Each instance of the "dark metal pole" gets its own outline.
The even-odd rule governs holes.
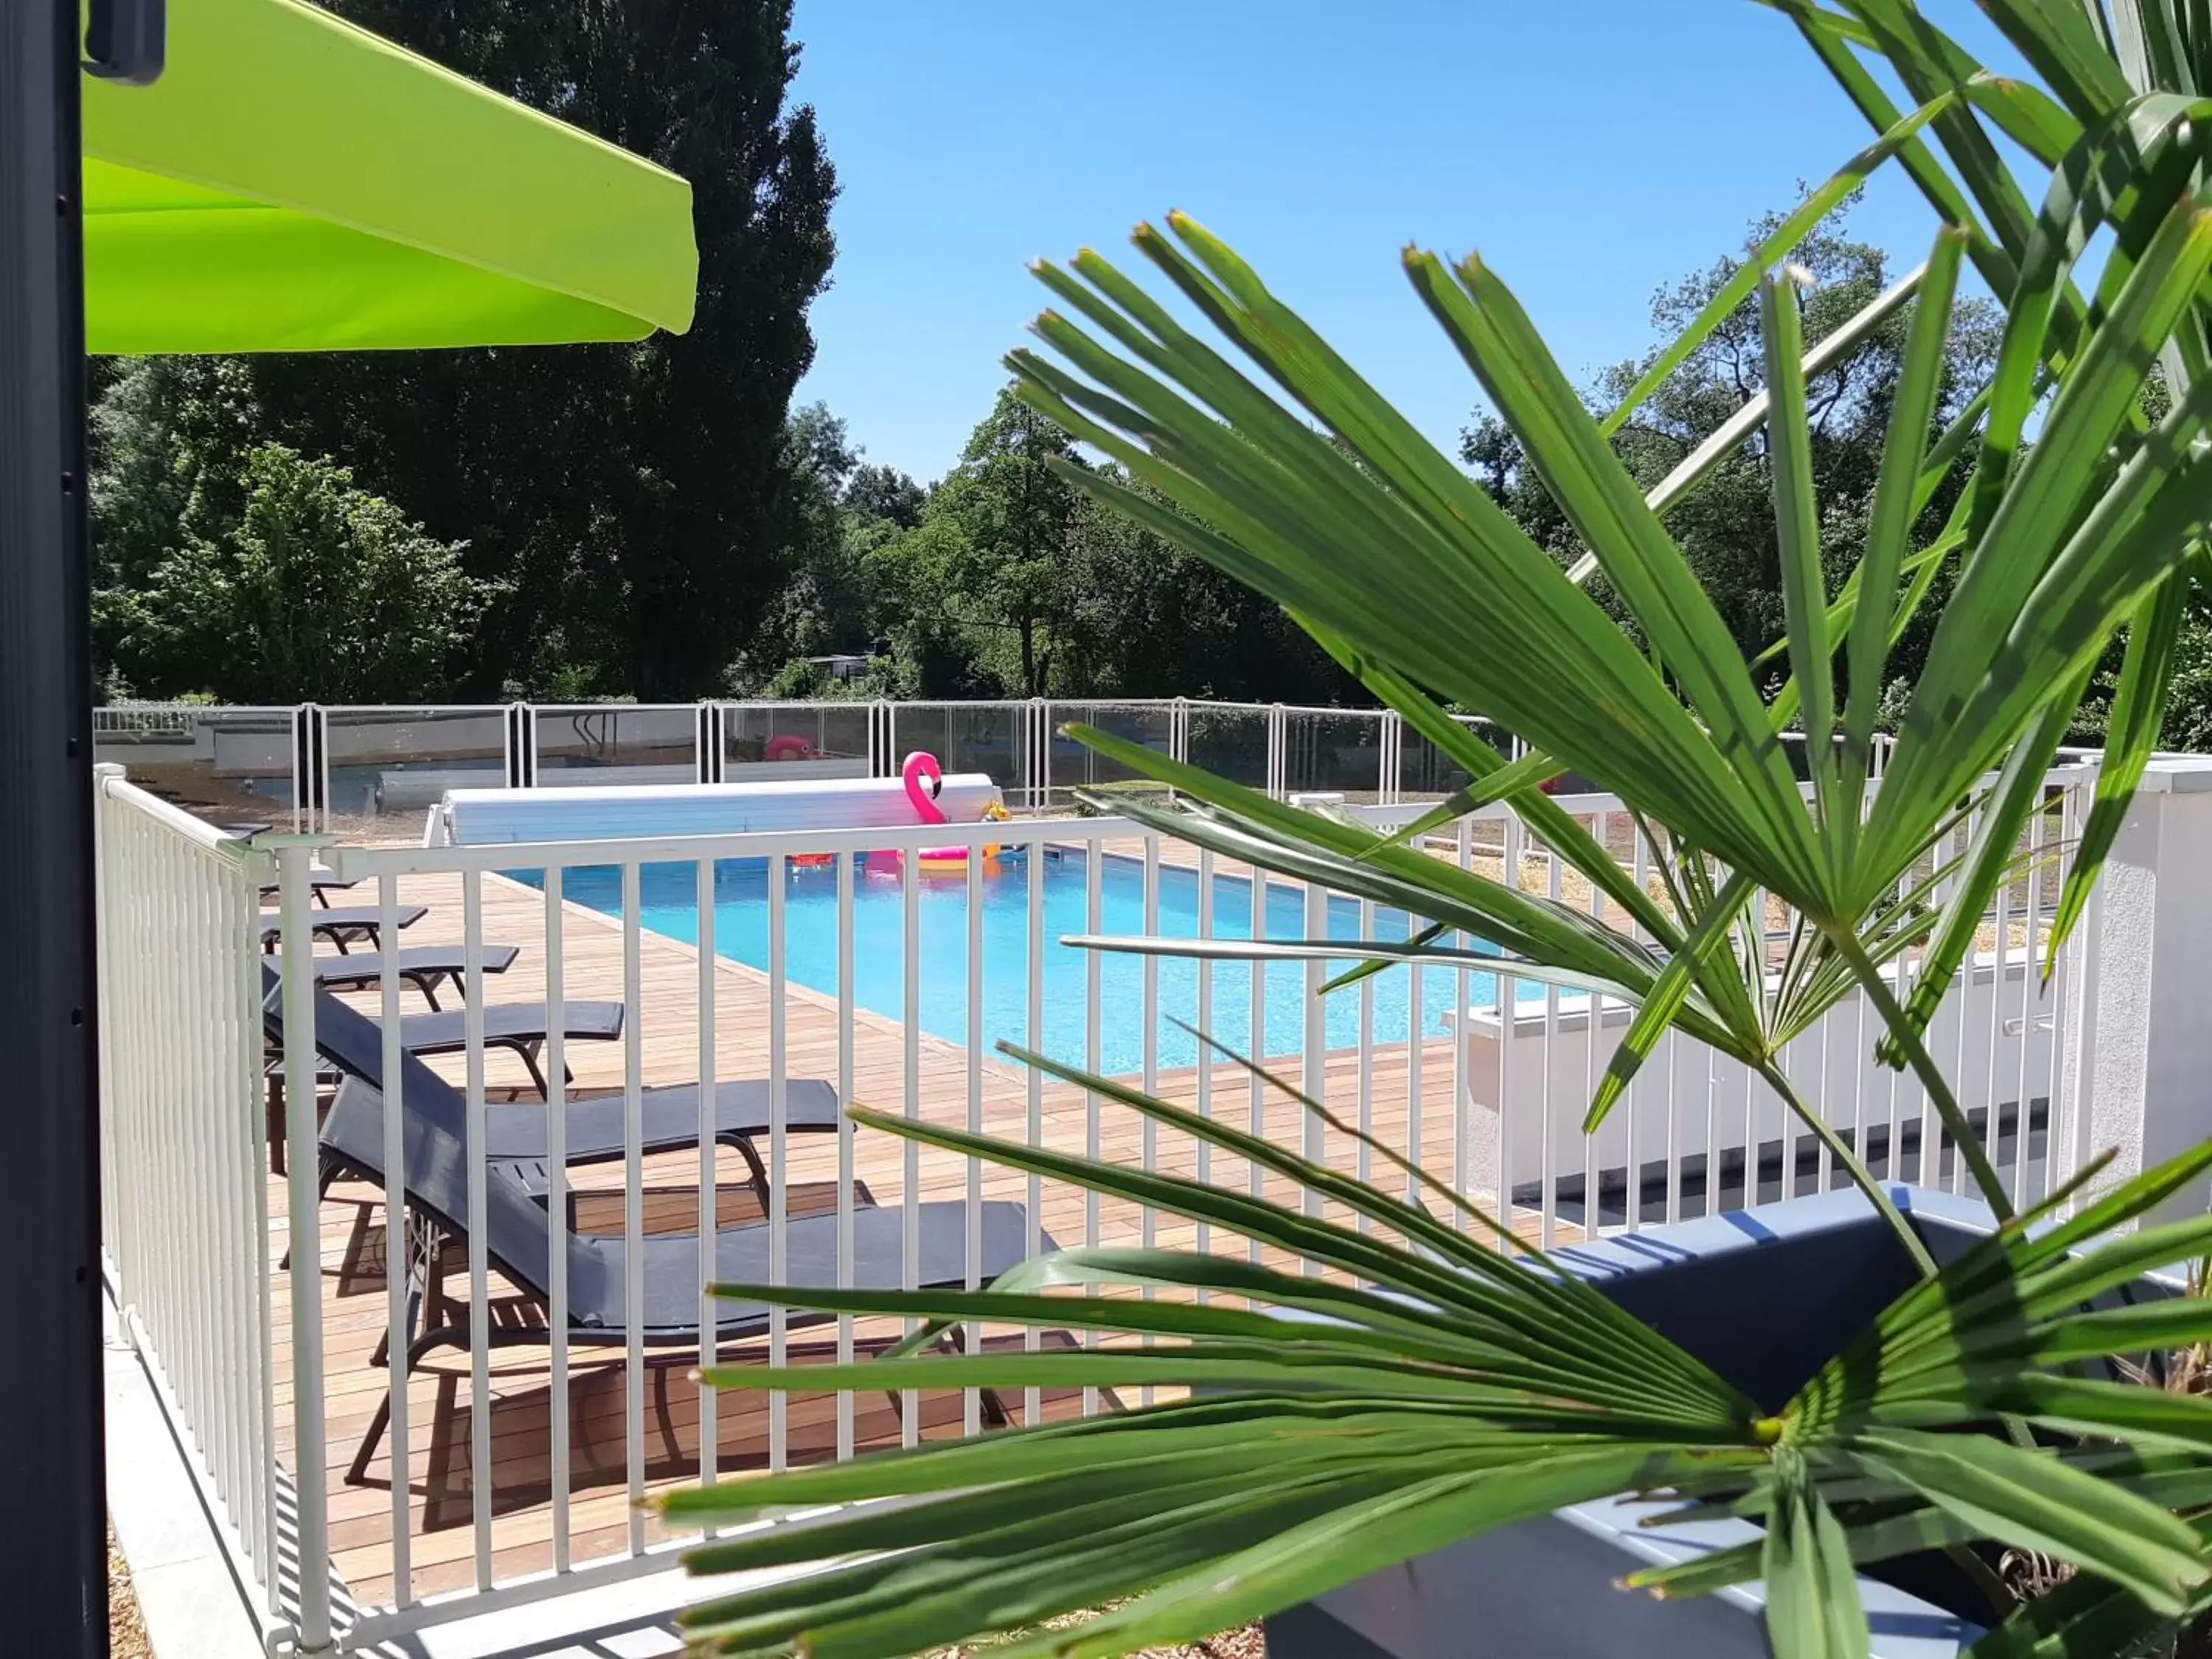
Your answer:
[[[88,599],[84,488],[85,404],[77,0],[0,0],[0,1031],[1,1261],[6,1262],[11,1336],[0,1345],[0,1546],[7,1592],[0,1603],[0,1649],[65,1659],[107,1653],[98,1220]]]

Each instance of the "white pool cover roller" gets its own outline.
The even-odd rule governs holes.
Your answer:
[[[447,791],[426,829],[426,845],[615,840],[833,828],[910,827],[919,821],[902,779],[817,779],[732,784],[456,789]],[[948,822],[979,822],[1001,793],[987,775],[972,774],[945,776],[937,802]]]

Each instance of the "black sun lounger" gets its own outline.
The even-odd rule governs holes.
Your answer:
[[[461,945],[406,946],[393,954],[393,965],[397,976],[416,986],[434,1012],[441,1010],[438,987],[447,984],[465,996],[465,955]],[[316,975],[318,986],[331,990],[373,988],[380,983],[386,957],[381,950],[317,957]],[[480,947],[481,969],[489,975],[505,973],[519,957],[520,949],[514,945],[486,945]]]
[[[379,1023],[326,994],[317,995],[316,1037],[319,1054],[348,1077],[370,1085],[370,1093],[356,1096],[347,1109],[361,1110],[374,1101],[379,1120],[373,1131],[381,1146],[380,1088],[383,1083],[383,1038]],[[536,1197],[550,1191],[548,1108],[538,1103],[486,1103],[486,1158],[507,1166]],[[756,1143],[772,1133],[772,1091],[766,1079],[722,1080],[715,1088],[713,1139],[736,1150],[746,1163],[749,1181],[765,1211],[769,1202],[769,1178]],[[565,1164],[582,1166],[624,1158],[624,1098],[618,1095],[566,1102],[563,1119]],[[646,1089],[641,1092],[641,1149],[647,1157],[697,1146],[699,1086],[694,1083]],[[786,1133],[836,1133],[842,1120],[841,1104],[833,1085],[822,1079],[791,1079],[785,1083]],[[465,1098],[446,1079],[422,1067],[435,1109],[453,1122],[465,1123]],[[282,999],[272,994],[265,1006],[265,1023],[272,1042],[282,1042]],[[325,1137],[325,1185],[335,1172]],[[410,1071],[406,1106],[412,1110],[415,1072]]]
[[[403,1055],[403,1190],[428,1249],[412,1252],[407,1370],[436,1348],[548,1343],[550,1330],[531,1322],[498,1322],[472,1334],[466,1305],[450,1306],[440,1289],[443,1275],[428,1258],[440,1237],[481,1237],[491,1268],[550,1312],[553,1250],[564,1252],[568,1341],[572,1346],[613,1346],[628,1342],[626,1285],[635,1268],[643,1288],[636,1310],[643,1344],[692,1364],[703,1336],[724,1345],[768,1333],[771,1310],[763,1304],[720,1301],[711,1334],[701,1323],[700,1239],[690,1233],[646,1236],[634,1255],[626,1238],[579,1232],[554,1222],[511,1164],[486,1161],[483,1210],[471,1207],[465,1127],[454,1092],[412,1055]],[[969,1208],[964,1201],[929,1201],[913,1206],[860,1207],[852,1212],[851,1284],[870,1289],[953,1286],[968,1283]],[[369,1180],[386,1180],[384,1104],[377,1091],[356,1077],[346,1079],[320,1133],[325,1155]],[[827,1288],[838,1285],[840,1217],[824,1212],[788,1219],[782,1227],[785,1285]],[[1024,1259],[1030,1218],[1020,1204],[989,1200],[980,1205],[977,1282],[986,1285]],[[713,1248],[715,1279],[770,1283],[771,1225],[759,1223],[717,1230]],[[378,1406],[348,1474],[360,1482],[388,1424],[389,1391]],[[905,1231],[912,1222],[919,1237],[912,1280],[906,1278]],[[826,1322],[830,1316],[791,1310],[790,1327]],[[1003,1423],[1006,1413],[986,1395],[988,1415]],[[424,1329],[413,1333],[418,1306]]]
[[[364,906],[313,909],[309,917],[312,933],[326,938],[343,953],[351,941],[366,940],[373,950],[380,947],[381,911],[379,906]],[[259,923],[260,937],[264,949],[273,951],[279,941],[283,926],[281,911],[261,911]],[[404,931],[428,914],[427,907],[417,905],[398,906],[396,914],[397,927]]]

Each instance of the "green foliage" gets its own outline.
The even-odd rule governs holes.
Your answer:
[[[1783,635],[1784,612],[1764,428],[1709,466],[1666,513],[1667,525],[1744,655],[1753,658]],[[1911,308],[1898,307],[1808,386],[1810,453],[1817,495],[1824,577],[1832,593],[1857,562],[1905,349]],[[1765,386],[1756,296],[1741,302],[1622,422],[1610,441],[1625,467],[1647,493],[1661,483]],[[1839,206],[1794,250],[1790,262],[1814,279],[1803,302],[1803,331],[1815,346],[1881,295],[1895,278],[1884,252],[1844,235],[1853,197]],[[1533,471],[1512,431],[1488,410],[1479,410],[1462,436],[1461,457],[1523,529],[1564,564],[1588,551]],[[1587,395],[1593,413],[1613,408],[1747,264],[1729,256],[1660,289],[1649,318],[1659,341],[1641,360],[1608,368]],[[2002,315],[1992,301],[1967,301],[1954,309],[1933,412],[1938,429],[1955,417],[1991,371]],[[1951,476],[1915,517],[1911,545],[1923,548],[1938,534],[1963,482]],[[1911,678],[1926,653],[1928,625],[1916,621],[1892,655],[1893,672]],[[1784,216],[1770,212],[1750,226],[1746,247],[1755,249],[1775,232]],[[1626,626],[1634,623],[1600,574],[1591,586]],[[1778,662],[1767,672],[1770,692],[1785,671]]]
[[[2093,1243],[2201,1177],[2212,1148],[2193,1149],[2036,1237],[2008,1226],[1902,1297],[1788,1401],[1754,1401],[1536,1251],[1496,1249],[1504,1230],[1379,1144],[1370,1148],[1455,1212],[1444,1218],[1222,1123],[1026,1054],[1030,1063],[1325,1196],[1346,1218],[1328,1220],[1211,1186],[856,1109],[866,1126],[1163,1211],[1332,1270],[1328,1278],[1284,1273],[1233,1255],[1124,1248],[1074,1249],[1016,1267],[984,1291],[715,1287],[731,1298],[930,1322],[882,1358],[850,1365],[713,1370],[707,1379],[725,1389],[1164,1387],[1193,1391],[1170,1402],[672,1494],[661,1505],[683,1523],[732,1526],[823,1505],[832,1512],[702,1547],[686,1559],[699,1574],[812,1565],[815,1572],[695,1607],[684,1622],[712,1651],[890,1659],[1131,1597],[1094,1621],[1012,1640],[1007,1659],[1075,1659],[1208,1635],[1459,1539],[1559,1507],[1631,1490],[1768,1522],[1766,1541],[1637,1574],[1632,1583],[1677,1597],[1765,1577],[1771,1639],[1785,1659],[1868,1652],[1856,1567],[1984,1539],[2069,1561],[2101,1587],[2104,1619],[2140,1638],[2212,1595],[2212,1571],[2196,1529],[2172,1515],[2212,1501],[2212,1405],[2082,1376],[2084,1363],[2212,1335],[2212,1304],[2194,1297],[2101,1311],[2097,1297],[2212,1245],[2212,1217]],[[1104,1346],[911,1357],[964,1322],[1121,1337]],[[2016,1443],[1994,1432],[2008,1420],[2050,1437]],[[1341,1134],[1357,1131],[1308,1101]]]
[[[676,0],[657,6],[544,6],[530,0],[334,0],[337,11],[477,80],[675,170],[691,183],[700,263],[697,317],[690,331],[629,345],[254,358],[246,369],[264,416],[258,436],[343,460],[363,488],[398,503],[440,540],[465,544],[471,574],[498,587],[471,640],[462,690],[472,695],[547,688],[556,676],[657,701],[713,692],[781,583],[783,553],[805,531],[784,420],[789,396],[812,358],[806,307],[828,281],[836,179],[810,107],[787,101],[798,60],[787,0]]]
[[[794,415],[796,523],[788,577],[753,643],[732,666],[726,684],[740,695],[811,684],[802,659],[836,652],[878,652],[885,667],[870,681],[886,695],[939,698],[1047,695],[1068,698],[1200,696],[1244,701],[1337,702],[1365,695],[1279,607],[1163,537],[1070,489],[1047,464],[1075,465],[1072,448],[1020,404],[1004,396],[969,438],[962,463],[927,490],[896,470],[858,462],[838,422],[819,408]],[[827,447],[809,449],[810,434],[835,432]]]
[[[927,581],[941,592],[954,622],[1014,654],[1012,678],[1018,696],[1042,696],[1049,684],[1052,656],[1057,638],[1072,632],[1074,595],[1066,550],[1076,495],[1053,461],[1079,466],[1073,447],[1056,426],[1021,403],[1007,389],[971,435],[959,464],[934,492],[926,518],[945,530],[930,546]]]
[[[349,471],[266,443],[248,453],[237,480],[242,496],[235,520],[215,538],[195,534],[158,562],[138,586],[103,594],[102,617],[113,630],[120,658],[145,665],[143,684],[160,686],[163,664],[198,678],[174,688],[213,690],[227,702],[269,703],[311,699],[340,702],[409,702],[449,686],[486,595],[462,568],[460,547],[434,540],[391,502],[355,488]]]
[[[1146,827],[1431,922],[1408,941],[1215,943],[1208,953],[1273,958],[1464,961],[1452,934],[1496,942],[1516,972],[1638,1005],[1590,1109],[1593,1127],[1668,1028],[1738,1056],[1822,1134],[1777,1062],[1784,1046],[1854,990],[1869,1001],[2001,1222],[1990,1240],[1940,1273],[1885,1193],[1832,1135],[1829,1144],[1924,1274],[1790,1401],[1749,1401],[1349,1123],[1305,1105],[1460,1212],[1449,1221],[1207,1118],[1030,1054],[1028,1063],[1297,1184],[1313,1214],[1210,1186],[860,1111],[864,1124],[1218,1228],[1331,1274],[1279,1275],[1231,1255],[1067,1250],[972,1292],[717,1287],[728,1296],[933,1323],[873,1364],[713,1374],[719,1387],[1173,1387],[1188,1400],[684,1495],[669,1507],[718,1526],[817,1503],[902,1498],[701,1549],[702,1572],[808,1563],[819,1571],[696,1609],[692,1628],[728,1652],[888,1656],[1133,1595],[1081,1630],[1015,1639],[1009,1654],[1108,1655],[1235,1625],[1419,1553],[1573,1500],[1654,1492],[1765,1522],[1762,1545],[1639,1577],[1677,1595],[1764,1577],[1769,1639],[1782,1659],[1868,1653],[1859,1564],[1985,1540],[2070,1563],[2080,1584],[2002,1624],[1990,1652],[2110,1656],[2212,1604],[2212,1559],[2191,1516],[2212,1505],[2212,1404],[2084,1373],[2085,1364],[2200,1340],[2212,1323],[2200,1298],[2100,1310],[2098,1297],[2212,1246],[2212,1217],[2122,1233],[2212,1167],[2208,1144],[2094,1201],[2071,1189],[2045,1200],[2058,1225],[2017,1215],[1922,1036],[1969,951],[2102,654],[2124,632],[2111,773],[2125,780],[2171,682],[2179,606],[2212,507],[2212,364],[2197,362],[2212,230],[2192,99],[2140,102],[2075,8],[1994,0],[1989,9],[2077,108],[1985,76],[1899,0],[1847,0],[1849,16],[1784,0],[1943,217],[1905,326],[1844,580],[1835,581],[1816,451],[1824,349],[1808,349],[1795,274],[1756,272],[1760,387],[1654,486],[1610,442],[1650,385],[1596,421],[1498,272],[1409,249],[1407,274],[1631,628],[1568,576],[1560,557],[1430,445],[1220,240],[1181,215],[1135,246],[1245,368],[1095,252],[1038,271],[1056,301],[1011,362],[1024,399],[1122,471],[1062,465],[1069,483],[1265,592],[1474,782],[1400,836],[1285,803],[1097,731],[1078,735],[1113,760],[1172,786],[1183,809],[1119,803]],[[1740,641],[1664,516],[1762,428],[1779,639]],[[1496,799],[1635,926],[1429,857],[1415,836]],[[1988,386],[1944,420],[1958,279],[1972,260],[2007,307]],[[1650,841],[1663,903],[1538,787],[1570,769],[1618,795]],[[1097,1329],[1103,1346],[912,1357],[958,1322]],[[2166,52],[2212,64],[2212,43],[2141,0],[2129,62]],[[2035,214],[2000,173],[1984,116],[2054,171]],[[1735,286],[1722,286],[1661,361],[1685,363],[1735,316]],[[2098,801],[2065,900],[2076,905],[2125,783]],[[1923,107],[1900,119],[1852,53],[1879,50]],[[1443,717],[1462,705],[1534,746],[1516,762]],[[1897,679],[1910,684],[1877,787],[1870,741]],[[2110,226],[2094,307],[2072,286],[2076,259]],[[1924,151],[1933,132],[1996,226],[1993,231]],[[1778,959],[1767,938],[1766,894],[1797,917]],[[1898,674],[1900,636],[1926,613],[1925,658]],[[1887,313],[1874,301],[1826,337],[1855,342]],[[1919,971],[1902,1006],[1882,969],[1911,951]],[[1039,1295],[1054,1285],[1153,1291],[1153,1297]],[[1328,1216],[1331,1207],[1396,1234],[1403,1248]],[[1956,860],[1936,850],[1967,821],[1978,833]],[[1784,739],[1803,720],[1804,787]],[[1146,939],[1104,945],[1187,954],[1188,943]],[[1956,553],[1955,579],[1929,608],[1942,558]]]

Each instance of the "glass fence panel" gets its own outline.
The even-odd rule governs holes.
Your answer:
[[[1165,794],[1164,787],[1142,772],[1112,760],[1061,732],[1067,725],[1089,725],[1167,757],[1171,753],[1176,711],[1172,702],[1121,703],[1101,702],[1054,702],[1050,704],[1049,773],[1045,793],[1048,804],[1057,808],[1073,805],[1077,790]]]
[[[863,702],[733,703],[724,705],[724,779],[732,782],[802,777],[865,778],[871,775],[870,724],[875,704]]]
[[[295,829],[295,781],[293,755],[295,712],[292,708],[149,705],[100,708],[94,711],[94,761],[124,765],[131,782],[210,822],[224,827]]]
[[[1354,804],[1376,804],[1382,798],[1382,718],[1378,711],[1291,709],[1284,713],[1285,787],[1290,792],[1337,792]]]
[[[1271,712],[1266,706],[1193,703],[1188,706],[1186,758],[1194,765],[1254,789],[1266,789],[1269,780],[1268,749]]]
[[[946,775],[983,773],[997,785],[1011,807],[1034,807],[1031,746],[1035,705],[1019,702],[897,702],[890,705],[891,748],[886,769],[896,771],[908,754],[921,750],[933,755]]]
[[[696,748],[698,713],[695,705],[603,705],[538,706],[532,711],[537,762],[535,778],[538,787],[688,784],[697,781]]]
[[[507,778],[506,741],[507,710],[501,707],[393,707],[334,708],[326,710],[327,830],[347,838],[382,840],[418,837],[427,812],[450,789],[503,787]]]

